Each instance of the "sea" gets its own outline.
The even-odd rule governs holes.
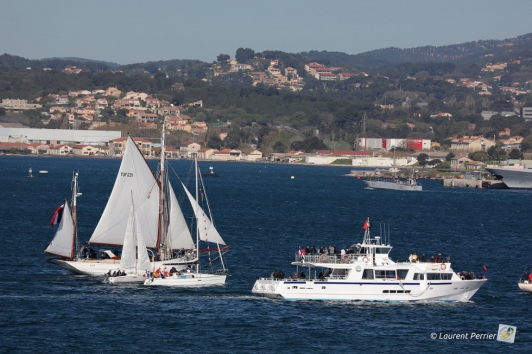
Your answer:
[[[532,295],[520,291],[517,283],[532,255],[531,191],[443,188],[441,181],[422,181],[423,192],[382,191],[366,189],[362,179],[345,176],[353,168],[262,163],[199,162],[202,172],[207,173],[210,165],[221,177],[204,179],[217,230],[232,248],[226,256],[230,276],[225,286],[208,288],[176,288],[110,285],[102,282],[102,278],[74,275],[46,261],[45,250],[56,230],[48,225],[55,209],[69,197],[73,170],[79,172],[78,231],[81,242],[89,240],[109,197],[120,163],[119,159],[0,156],[0,353],[141,353],[350,353],[473,352],[492,353],[532,351]],[[411,253],[450,256],[454,271],[473,271],[479,275],[486,265],[488,282],[466,303],[427,303],[304,301],[289,301],[262,298],[251,294],[255,279],[276,269],[288,274],[296,270],[290,266],[299,247],[313,245],[347,247],[363,240],[362,226],[367,217],[371,217],[373,235],[383,229],[389,230],[393,259],[407,258]],[[170,177],[177,191],[178,179],[190,178],[191,161],[169,161]],[[516,327],[515,343],[496,341],[500,324]],[[35,178],[25,178],[31,165]],[[156,161],[148,161],[155,170]]]

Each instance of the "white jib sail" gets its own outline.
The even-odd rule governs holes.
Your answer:
[[[168,184],[169,191],[170,197],[170,216],[168,230],[168,238],[171,243],[169,245],[171,249],[194,249],[194,242],[191,235],[190,230],[188,229],[186,221],[182,212],[175,194],[170,184]]]
[[[198,225],[199,233],[200,240],[207,242],[218,243],[216,244],[225,245],[225,243],[216,229],[209,218],[204,211],[198,204],[194,197],[190,193],[187,188],[183,185],[185,191],[194,210]]]
[[[140,274],[152,268],[149,257],[144,240],[141,232],[139,222],[137,217],[136,220],[136,227],[137,233],[136,231],[137,239],[136,237],[137,245],[137,274]]]
[[[125,236],[123,242],[123,246],[120,263],[120,269],[131,269],[136,267],[136,244],[135,215],[134,210],[132,205],[130,209]]]
[[[111,194],[100,220],[93,233],[89,242],[92,243],[114,245],[122,245],[128,221],[128,211],[131,204],[131,191],[133,191],[133,202],[143,236],[147,247],[157,247],[159,205],[159,186],[151,170],[132,138],[129,136],[118,174]]]
[[[65,202],[64,207],[62,218],[59,224],[55,235],[53,239],[49,245],[44,252],[50,254],[69,258],[71,257],[74,228],[73,221],[68,203]]]

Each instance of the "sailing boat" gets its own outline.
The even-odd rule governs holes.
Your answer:
[[[29,174],[26,176],[24,177],[29,178],[34,178],[36,177],[32,175],[32,167],[30,166],[29,170]]]
[[[77,238],[76,231],[76,197],[82,194],[78,190],[78,174],[77,172],[73,174],[72,183],[72,198],[71,200],[72,212],[67,201],[60,207],[58,209],[54,215],[51,225],[53,224],[55,218],[62,214],[57,230],[53,239],[44,252],[51,255],[61,257],[58,259],[72,259],[74,256],[75,243]]]
[[[187,271],[174,273],[170,276],[164,276],[152,277],[146,280],[144,284],[152,286],[161,286],[182,287],[224,285],[227,275],[227,270],[223,258],[223,251],[228,247],[222,248],[221,245],[226,245],[212,221],[212,216],[201,174],[199,171],[197,161],[197,154],[195,154],[195,159],[194,163],[195,171],[195,180],[196,194],[195,199],[182,182],[182,186],[187,196],[194,211],[196,223],[196,245],[195,249],[198,261],[194,268],[187,268]],[[218,246],[213,250],[218,252],[221,268],[208,271],[201,270],[199,243],[201,241],[214,243]],[[200,182],[202,189],[202,199],[204,198],[207,205],[207,212],[198,204],[199,188]],[[209,253],[209,259],[208,264],[212,266],[214,260],[210,258],[210,249],[206,249]]]
[[[532,268],[529,268],[529,266],[530,260],[525,267],[524,271],[520,279],[519,280],[518,285],[521,290],[527,292],[532,292]]]
[[[189,250],[194,247],[194,243],[172,188],[169,182],[165,167],[164,134],[164,125],[163,123],[161,156],[157,178],[153,173],[137,145],[131,136],[127,136],[127,142],[120,167],[110,197],[98,223],[88,243],[84,245],[78,250],[75,230],[72,237],[76,238],[72,243],[72,250],[68,256],[63,255],[59,257],[46,260],[76,274],[103,276],[110,270],[115,270],[119,265],[120,259],[109,250],[103,250],[101,258],[92,250],[93,246],[118,248],[123,246],[124,236],[128,225],[130,200],[134,202],[139,228],[147,248],[153,250],[157,253],[152,260],[152,267],[174,267],[181,269],[185,269],[187,265],[195,263],[198,259],[186,255],[176,256],[177,250]]]
[[[106,279],[111,283],[128,283],[143,282],[146,280],[147,272],[151,270],[151,265],[147,250],[141,232],[138,217],[134,210],[133,204],[131,205],[126,232],[125,235],[121,259],[119,268],[120,269],[127,273],[124,275],[110,276]]]

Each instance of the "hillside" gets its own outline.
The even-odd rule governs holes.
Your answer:
[[[487,62],[503,60],[510,55],[523,52],[529,52],[532,47],[532,34],[526,34],[519,37],[502,40],[484,40],[444,46],[427,46],[403,49],[391,47],[352,55],[340,52],[314,51],[304,52],[298,53],[303,57],[313,60],[329,60],[331,65],[350,65],[367,69],[395,63],[408,62],[422,62],[426,61],[445,62],[453,62],[459,64],[470,64],[474,62],[483,64]]]

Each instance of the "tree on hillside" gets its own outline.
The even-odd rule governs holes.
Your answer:
[[[323,149],[327,149],[327,147],[325,143],[320,138],[316,137],[311,137],[305,139],[301,141],[294,141],[291,145],[291,149],[296,150],[301,150],[305,152],[314,152],[317,150]]]
[[[278,141],[273,145],[272,149],[273,147],[274,152],[283,153],[285,153],[287,150],[286,146],[280,141]]]
[[[420,153],[417,158],[419,165],[423,167],[427,164],[429,156],[425,153]]]
[[[219,150],[220,149],[221,149],[223,143],[219,136],[213,136],[211,137],[210,137],[207,143],[207,147]]]
[[[226,54],[221,54],[217,56],[217,61],[221,63],[223,63],[230,59],[230,56]]]
[[[451,161],[453,157],[454,159],[455,155],[452,151],[450,152],[446,155],[446,157],[445,161]]]
[[[255,53],[252,49],[248,48],[238,48],[236,52],[235,59],[240,63],[244,63],[249,59],[255,58],[254,57]]]
[[[512,149],[508,156],[509,156],[510,159],[523,159],[523,155],[522,152],[517,149]]]

